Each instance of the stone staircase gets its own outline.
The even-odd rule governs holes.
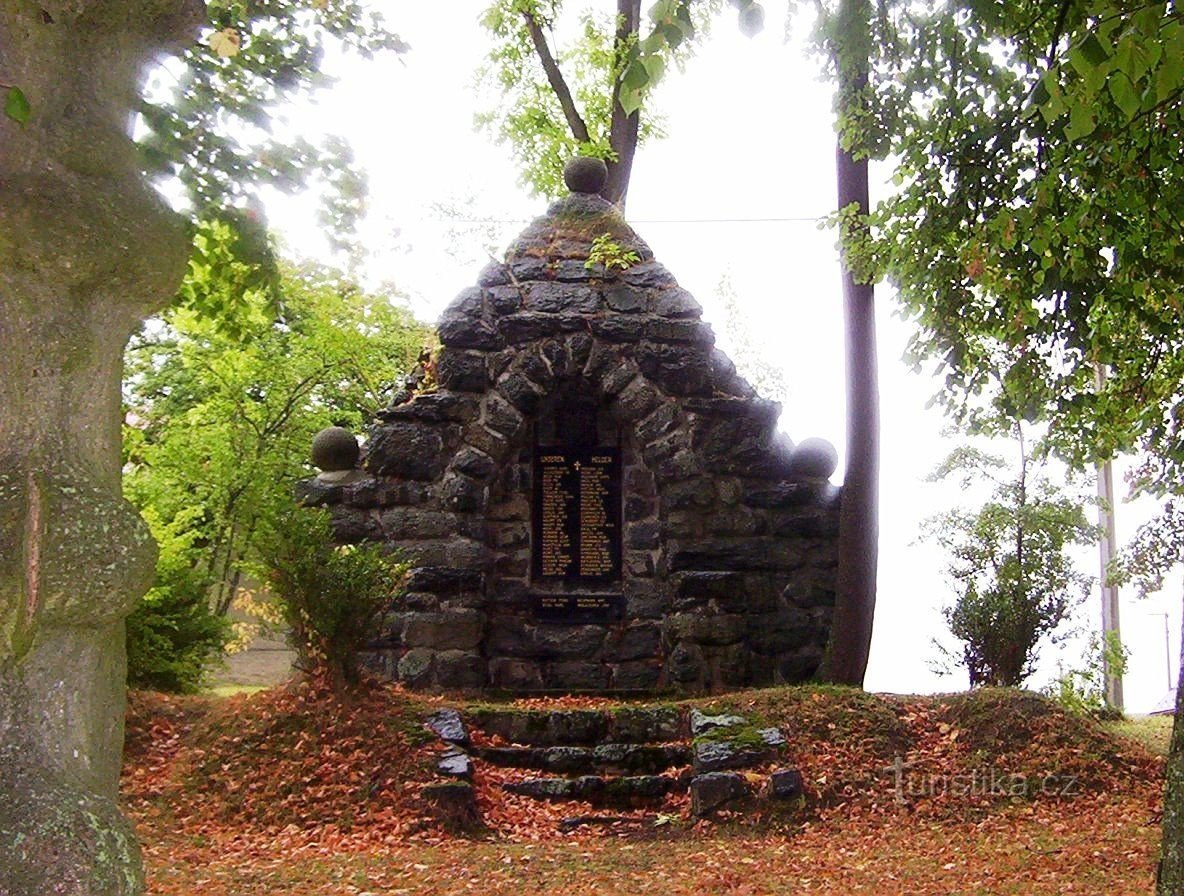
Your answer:
[[[707,715],[694,708],[670,706],[620,707],[605,709],[523,709],[495,707],[438,710],[424,722],[447,746],[436,767],[441,780],[424,788],[424,798],[441,820],[454,829],[481,826],[473,784],[482,764],[522,772],[499,785],[508,792],[539,800],[580,802],[599,808],[668,810],[670,797],[690,791],[690,812],[700,818],[720,808],[751,804],[754,796],[787,801],[802,795],[802,779],[795,769],[776,766],[784,760],[785,740],[777,728],[760,729],[738,715]],[[755,768],[766,769],[763,776],[752,774]]]

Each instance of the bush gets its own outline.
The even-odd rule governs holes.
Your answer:
[[[397,599],[406,566],[384,554],[379,545],[337,545],[334,541],[327,511],[298,508],[273,520],[260,545],[262,577],[280,602],[292,631],[292,639],[305,667],[323,667],[337,686],[356,684],[359,678],[358,653],[374,635],[378,620]]]

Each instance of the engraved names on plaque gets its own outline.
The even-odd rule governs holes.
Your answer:
[[[621,477],[620,450],[614,446],[580,449],[538,447],[535,452],[534,462],[532,571],[535,578],[554,578],[573,584],[605,584],[619,580],[621,571]]]

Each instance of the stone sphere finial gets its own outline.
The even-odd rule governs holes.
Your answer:
[[[335,473],[353,470],[360,456],[360,447],[354,435],[342,427],[333,426],[322,430],[313,439],[311,450],[311,460],[324,473]]]
[[[795,447],[791,456],[791,475],[796,478],[819,479],[828,479],[834,472],[837,466],[837,451],[831,443],[821,438],[807,438]]]
[[[607,179],[607,167],[604,161],[598,158],[588,157],[575,157],[565,165],[563,174],[565,183],[573,193],[598,194],[603,189]]]

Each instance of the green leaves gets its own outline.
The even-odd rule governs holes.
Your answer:
[[[19,87],[11,86],[5,88],[4,113],[9,119],[23,125],[30,120],[32,112],[31,107],[24,93]]]

